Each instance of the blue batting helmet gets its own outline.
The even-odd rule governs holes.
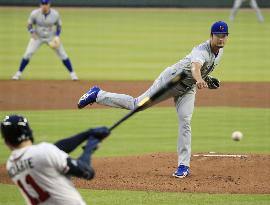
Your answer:
[[[11,145],[16,146],[20,144],[22,142],[27,140],[31,140],[33,143],[33,140],[32,131],[26,118],[22,116],[16,115],[9,115],[8,117],[7,115],[1,123],[1,132],[2,136],[7,143]]]
[[[219,22],[215,22],[212,26],[211,29],[211,33],[214,34],[229,34],[228,30],[228,26],[225,22],[221,21],[217,21]]]
[[[40,0],[40,4],[49,4],[50,2],[50,0]]]

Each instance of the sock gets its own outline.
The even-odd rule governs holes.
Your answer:
[[[20,72],[24,72],[23,71],[29,62],[29,59],[22,58],[19,69]]]
[[[88,164],[89,166],[91,163],[91,157],[92,153],[96,150],[98,145],[100,141],[99,140],[95,138],[90,136],[82,154],[82,155],[77,159],[80,160]]]
[[[63,152],[69,153],[73,151],[75,149],[83,142],[89,138],[89,131],[85,131],[85,132],[80,133],[71,137],[60,140],[55,143],[55,144],[59,149],[65,151]]]
[[[62,61],[65,66],[69,72],[73,72],[72,64],[71,63],[68,57],[67,59],[66,59]]]

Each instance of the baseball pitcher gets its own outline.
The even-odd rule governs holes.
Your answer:
[[[60,36],[62,24],[59,13],[54,9],[50,8],[50,0],[40,0],[40,8],[33,10],[29,17],[28,22],[28,30],[31,36],[31,37],[25,52],[21,61],[19,69],[11,79],[18,80],[21,78],[22,73],[29,62],[32,56],[38,49],[42,44],[46,44],[54,50],[59,58],[61,59],[66,68],[69,72],[72,80],[78,80],[77,76],[73,69],[71,62],[67,54],[64,49],[63,45],[60,39]]]
[[[71,176],[79,177],[89,180],[93,178],[95,173],[93,168],[91,166],[91,154],[97,149],[97,145],[106,137],[110,134],[109,130],[105,127],[90,129],[73,136],[59,141],[54,144],[47,143],[45,142],[34,145],[33,143],[34,139],[28,121],[25,117],[17,115],[11,115],[5,117],[1,124],[1,134],[6,144],[12,151],[6,165],[8,173],[13,182],[18,186],[27,204],[32,205],[86,205],[79,193],[74,187],[70,179]],[[86,140],[86,145],[82,154],[78,159],[72,159],[68,154],[80,145],[80,144]]]
[[[180,178],[188,176],[190,172],[189,167],[190,167],[191,149],[191,120],[194,107],[196,88],[201,89],[206,88],[215,89],[219,87],[219,80],[210,76],[209,75],[219,63],[223,54],[223,49],[228,37],[228,27],[226,23],[222,21],[218,21],[211,26],[210,39],[203,43],[193,48],[190,54],[175,64],[165,69],[154,82],[152,86],[144,93],[137,98],[127,95],[108,92],[100,89],[99,87],[95,86],[81,97],[78,103],[78,108],[82,108],[89,104],[96,103],[108,106],[132,110],[138,106],[142,100],[150,96],[181,72],[186,72],[187,76],[182,80],[173,88],[160,98],[159,102],[170,98],[174,98],[174,100],[179,121],[178,144],[178,167],[173,176]]]
[[[241,6],[243,2],[248,1],[246,0],[235,0],[233,6],[232,10],[231,11],[230,17],[229,17],[231,21],[234,21],[237,13]],[[252,9],[253,8],[256,12],[256,14],[259,21],[262,22],[264,21],[264,18],[259,8],[256,0],[249,0],[249,3]]]

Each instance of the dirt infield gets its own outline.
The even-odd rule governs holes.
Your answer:
[[[137,96],[146,90],[152,82],[150,81],[136,81],[132,82],[124,81],[119,82],[115,81],[108,81],[104,82],[98,81],[80,81],[76,82],[68,81],[15,81],[8,80],[4,81],[0,81],[0,110],[35,110],[58,109],[76,109],[76,105],[79,97],[93,85],[98,85],[103,89],[109,91],[129,94],[133,96]],[[219,90],[207,90],[207,89],[198,91],[196,99],[196,106],[226,106],[249,107],[253,107],[270,108],[270,83],[224,83]],[[172,100],[169,100],[157,106],[172,106],[173,104]],[[106,108],[103,106],[95,105],[90,108]]]
[[[197,192],[220,193],[270,193],[270,155],[250,155],[245,158],[235,158],[225,157],[221,160],[222,157],[192,157],[191,169],[191,173],[190,177],[183,179],[177,179],[172,177],[172,173],[176,168],[176,164],[177,158],[176,154],[166,153],[158,153],[139,156],[106,158],[98,159],[94,162],[97,172],[97,178],[91,182],[80,180],[75,181],[78,186],[83,188],[106,189],[134,190],[180,192]],[[259,167],[264,167],[257,175],[258,167]]]
[[[250,155],[239,157],[211,157],[193,156],[191,162],[191,176],[184,179],[176,179],[171,176],[176,167],[177,158],[176,154],[168,153],[156,153],[152,154],[126,157],[114,157],[98,158],[93,160],[93,164],[97,172],[95,180],[90,181],[74,179],[76,186],[81,188],[102,189],[157,191],[180,192],[234,193],[255,193],[270,194],[270,155]],[[134,96],[138,95],[148,88],[152,82],[148,81],[136,81],[132,82],[124,81],[120,82],[112,81],[103,82],[95,81],[80,81],[76,82],[68,81],[15,81],[5,80],[0,82],[0,110],[37,110],[60,109],[76,109],[76,104],[80,96],[93,85],[98,85],[105,90],[129,94]],[[218,106],[270,108],[270,83],[224,83],[219,90],[208,90],[198,91],[196,102],[196,106]],[[7,175],[4,165],[0,165],[0,183],[11,183]],[[173,106],[173,102],[169,100],[157,106]],[[105,107],[95,105],[90,108],[103,108]]]
[[[172,173],[176,168],[176,164],[177,158],[176,154],[168,153],[155,153],[153,154],[125,157],[114,157],[98,158],[93,160],[93,165],[96,171],[96,178],[91,181],[77,179],[73,180],[77,187],[104,190],[131,190],[154,191],[179,192],[195,192],[218,193],[234,193],[257,194],[270,194],[270,155],[248,155],[245,157],[193,157],[191,161],[191,175],[183,179],[179,179],[172,177]],[[0,183],[11,183],[7,176],[4,166],[0,166]]]

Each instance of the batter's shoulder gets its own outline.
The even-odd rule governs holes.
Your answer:
[[[32,144],[31,151],[32,155],[38,157],[36,158],[41,158],[39,159],[46,157],[52,153],[56,151],[54,150],[58,148],[54,145],[50,143],[45,142],[41,142],[41,143],[33,145]]]
[[[40,143],[35,145],[38,149],[42,149],[46,150],[47,149],[52,149],[50,148],[54,149],[55,145],[52,144],[47,142],[42,142]]]

